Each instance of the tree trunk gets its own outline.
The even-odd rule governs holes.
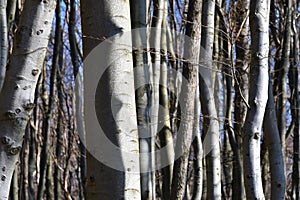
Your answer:
[[[140,187],[138,133],[138,128],[136,122],[136,111],[134,95],[134,81],[131,42],[131,34],[128,33],[131,29],[129,1],[119,0],[87,0],[81,2],[84,54],[84,58],[98,45],[101,39],[110,38],[110,40],[103,42],[100,57],[105,58],[96,63],[92,63],[84,68],[85,80],[85,95],[85,118],[94,117],[95,107],[99,122],[104,133],[95,133],[95,126],[99,126],[86,119],[87,143],[87,150],[90,150],[87,156],[87,199],[123,199],[128,200],[141,198]],[[115,41],[123,34],[127,36],[125,45],[118,44],[119,41]],[[106,148],[107,142],[111,145],[118,147],[122,151],[110,152],[111,148]],[[109,159],[112,155],[113,166],[106,166],[101,159]],[[95,104],[91,108],[91,102],[87,102],[87,99],[96,100]],[[97,78],[99,71],[103,72],[102,76]],[[125,152],[130,152],[131,157],[126,156]],[[99,134],[102,139],[95,141]],[[119,34],[117,37],[111,38],[109,37]],[[97,84],[93,83],[100,79]]]
[[[197,85],[195,97],[194,116],[195,120],[194,123],[193,131],[194,139],[192,144],[194,152],[193,169],[194,167],[194,176],[193,191],[192,200],[201,200],[203,188],[203,150],[201,138],[200,133],[200,111],[199,82],[199,75],[197,78]]]
[[[54,170],[54,196],[55,200],[59,200],[64,198],[63,183],[63,172],[60,170],[65,168],[66,165],[64,160],[67,158],[66,153],[65,139],[65,134],[64,127],[65,121],[63,111],[64,113],[64,97],[63,90],[64,88],[62,70],[63,72],[63,61],[64,63],[63,52],[64,50],[63,41],[57,41],[57,48],[59,48],[56,56],[58,56],[57,64],[58,69],[56,70],[57,86],[58,107],[59,107],[57,116],[56,139],[56,147],[55,154],[56,152],[57,165]],[[62,30],[60,20],[60,12],[56,9],[56,20],[59,21],[56,25],[56,29],[59,29],[58,34],[62,34]],[[79,121],[81,125],[84,123],[83,119],[77,116],[79,111],[77,106],[75,109],[77,122]],[[85,154],[81,154],[81,159],[86,160]],[[84,189],[84,181],[86,177],[82,177],[83,187]],[[81,88],[83,87],[78,86],[78,83],[76,82],[77,86],[76,89]],[[76,105],[80,107],[80,103],[76,102]],[[78,129],[79,125],[77,125],[78,134],[81,134]],[[80,101],[80,99],[78,100],[78,95],[74,99]],[[57,7],[62,4],[58,3]],[[62,40],[61,35],[59,40]],[[77,92],[76,95],[81,93]],[[70,48],[72,52],[72,50],[74,49]],[[72,66],[75,67],[77,66]]]
[[[8,199],[9,189],[12,176],[22,145],[23,137],[28,119],[34,106],[34,94],[37,81],[46,53],[50,31],[52,27],[52,23],[55,6],[55,0],[44,1],[26,0],[21,17],[18,30],[15,38],[13,51],[10,57],[10,62],[2,90],[0,94],[0,114],[1,118],[0,127],[1,132],[0,134],[1,140],[0,149],[1,153],[0,160],[1,166],[0,199]]]
[[[8,33],[11,29],[12,24],[15,19],[15,16],[17,4],[17,0],[9,0],[7,3],[7,10],[6,8],[7,14],[7,27]]]
[[[151,117],[150,121],[151,127],[151,136],[152,136],[150,141],[151,145],[150,147],[151,155],[150,161],[152,170],[151,175],[151,181],[154,186],[155,184],[155,158],[155,138],[158,132],[158,125],[159,103],[159,91],[160,71],[161,57],[160,53],[161,45],[161,35],[162,23],[164,15],[165,6],[166,0],[153,0],[153,11],[152,22],[151,26],[152,28],[150,35],[150,52],[151,60],[150,64],[152,67],[152,73],[150,73],[152,81],[151,110]],[[152,187],[152,195],[155,195],[155,188],[156,187]]]
[[[54,46],[52,62],[50,77],[49,94],[45,99],[44,106],[45,111],[45,115],[43,121],[42,136],[43,134],[43,142],[41,154],[40,171],[39,186],[38,184],[37,199],[42,200],[44,195],[44,191],[46,186],[47,174],[48,165],[50,157],[49,158],[50,139],[52,131],[51,130],[53,117],[53,113],[55,100],[56,74],[57,73],[59,54],[61,42],[61,25],[60,18],[61,20],[60,13],[60,2],[58,1],[56,8],[56,12],[55,10],[57,21],[56,19],[55,33]],[[44,79],[44,85],[45,83],[44,89],[45,89],[44,93],[47,94],[47,83]]]
[[[7,21],[6,8],[7,4],[7,0],[0,0],[0,42],[0,91],[1,91],[3,84],[5,76],[7,62],[8,50],[8,34]]]
[[[220,147],[219,145],[220,141],[219,124],[217,118],[217,113],[215,105],[213,90],[212,85],[212,72],[213,64],[212,60],[213,52],[214,30],[215,2],[211,0],[204,0],[203,3],[202,24],[203,26],[202,30],[201,43],[202,48],[200,52],[200,77],[199,81],[200,87],[200,96],[202,111],[204,117],[203,132],[203,138],[204,155],[206,155],[206,166],[207,194],[207,199],[221,199],[221,174],[220,151]]]
[[[295,125],[293,133],[294,133],[294,138],[293,151],[294,149],[293,158],[293,165],[292,184],[292,188],[293,194],[294,199],[299,200],[300,198],[300,126],[300,102],[299,81],[300,83],[299,76],[299,27],[297,30],[297,5],[295,0],[294,2],[294,8],[292,28],[293,32],[293,46],[291,54],[294,56],[294,60],[291,64],[289,74],[289,81],[291,92],[291,96],[292,102],[291,106],[292,110],[292,117]]]
[[[292,8],[291,1],[293,0],[287,0],[286,3],[286,15],[285,17],[286,21],[283,40],[282,57],[279,63],[279,67],[278,71],[279,75],[278,94],[277,109],[278,109],[277,113],[278,125],[281,142],[282,149],[284,158],[287,158],[285,157],[286,151],[286,144],[285,140],[286,136],[286,121],[287,109],[286,105],[287,101],[287,80],[289,61],[290,56],[291,34],[292,30],[291,29],[291,24]]]
[[[155,187],[155,183],[151,179],[152,174],[151,163],[151,142],[154,138],[151,134],[151,126],[150,122],[151,118],[151,101],[152,95],[151,84],[152,80],[149,76],[151,71],[148,65],[148,52],[144,49],[148,46],[147,43],[148,39],[147,34],[147,20],[146,22],[147,15],[146,0],[130,0],[131,12],[131,18],[132,29],[137,29],[132,32],[133,54],[134,74],[136,93],[137,121],[139,134],[140,159],[141,181],[141,187],[142,199],[150,199],[154,196],[152,188]]]
[[[10,197],[11,200],[19,200],[19,186],[18,182],[19,170],[19,166],[17,165],[16,164],[15,169],[13,175],[11,184]]]
[[[80,175],[82,183],[82,191],[80,195],[82,199],[86,197],[86,178],[87,180],[86,173],[86,152],[85,145],[86,141],[85,136],[86,135],[84,126],[83,105],[83,100],[82,96],[83,84],[82,74],[79,70],[80,66],[80,54],[78,50],[78,45],[75,28],[78,26],[76,17],[77,13],[76,4],[76,0],[70,0],[70,13],[68,29],[69,37],[70,49],[71,59],[73,66],[74,79],[76,80],[75,94],[74,98],[74,102],[76,121],[76,129],[80,137],[80,144],[79,144],[81,156],[80,159]],[[56,193],[60,193],[59,188]]]
[[[264,199],[261,176],[260,161],[260,156],[261,130],[266,106],[268,98],[268,64],[269,42],[269,36],[268,32],[269,22],[269,10],[270,4],[269,0],[260,1],[256,0],[252,0],[250,3],[250,27],[252,44],[251,45],[251,59],[250,78],[249,101],[250,108],[248,111],[244,127],[243,144],[244,174],[246,194],[248,199]]]
[[[163,164],[162,173],[162,193],[163,199],[170,199],[173,168],[174,154],[173,133],[172,135],[170,116],[168,90],[168,64],[166,59],[168,50],[167,39],[168,20],[167,17],[168,3],[166,0],[164,4],[165,7],[164,12],[164,16],[162,24],[161,49],[161,62],[160,71],[159,102],[160,106],[159,111],[159,135],[161,150],[160,159]]]
[[[239,36],[236,40],[236,75],[235,84],[234,117],[234,130],[236,142],[236,154],[234,155],[233,172],[233,200],[245,199],[245,192],[243,176],[243,172],[241,147],[242,141],[241,137],[242,133],[242,128],[244,125],[245,120],[247,111],[247,106],[248,96],[249,87],[248,82],[249,82],[248,78],[249,70],[248,71],[249,63],[249,19],[248,14],[249,0],[243,0],[241,1],[237,1],[236,10],[237,8],[237,14],[236,18],[238,30],[241,30]]]
[[[196,0],[192,0],[189,2],[188,15],[188,22],[186,26],[186,33],[187,37],[185,42],[184,57],[185,62],[183,64],[183,78],[180,96],[179,100],[181,108],[181,115],[180,128],[177,134],[177,138],[175,150],[175,158],[177,159],[174,164],[172,186],[171,195],[171,199],[176,199],[180,200],[184,198],[187,176],[187,172],[189,151],[191,147],[193,134],[194,112],[195,95],[197,86],[198,66],[199,61],[201,29],[200,23],[201,21],[201,1]]]
[[[284,159],[281,147],[280,137],[277,125],[276,115],[276,111],[275,106],[271,79],[269,80],[268,99],[267,104],[265,112],[264,121],[265,144],[266,144],[268,149],[269,163],[271,174],[271,199],[274,200],[281,199],[285,199],[285,188],[286,188],[284,168]]]
[[[29,147],[28,166],[28,171],[26,172],[28,177],[28,198],[31,199],[36,199],[35,185],[36,185],[37,180],[36,176],[33,176],[33,175],[37,169],[36,161],[37,161],[36,149],[37,145],[36,138],[38,132],[39,131],[34,128],[39,125],[37,124],[39,123],[38,116],[38,107],[36,106],[33,110],[32,118],[33,122],[34,125],[30,124],[28,124],[29,128],[29,139],[28,143],[30,144]],[[40,86],[36,88],[35,97],[35,102],[33,103],[37,104],[38,100]],[[41,85],[41,82],[42,76],[40,76],[38,81],[38,85]]]

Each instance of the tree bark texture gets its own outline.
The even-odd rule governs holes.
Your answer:
[[[15,39],[12,54],[10,57],[10,61],[2,90],[0,94],[0,130],[2,130],[0,134],[1,140],[0,149],[1,153],[0,160],[1,166],[0,199],[8,199],[9,189],[12,176],[22,145],[23,138],[28,119],[34,106],[34,97],[35,89],[45,56],[48,44],[50,31],[52,27],[53,18],[55,7],[55,0],[43,1],[27,0],[24,6]]]
[[[96,91],[95,98],[96,111],[100,125],[108,139],[115,145],[119,146],[122,152],[116,156],[120,158],[119,163],[125,170],[119,171],[103,164],[89,153],[87,155],[87,199],[121,199],[132,200],[141,198],[140,187],[140,179],[139,168],[139,162],[138,129],[136,121],[136,110],[134,92],[135,94],[133,69],[132,52],[131,46],[116,44],[112,40],[103,55],[107,61],[114,60],[105,71],[101,77],[90,77],[94,74],[89,75],[88,79],[100,79]],[[120,34],[117,38],[126,32],[131,30],[130,11],[129,1],[117,0],[88,0],[86,1],[81,1],[82,23],[84,52],[84,58],[98,45],[101,40],[115,35]],[[127,157],[123,157],[123,151],[130,152],[137,155],[135,156],[133,162],[129,162]],[[87,132],[87,146],[94,137],[92,132],[88,132],[88,126],[86,126]],[[85,98],[90,95],[85,88]],[[127,42],[131,42],[131,38],[126,38]],[[86,88],[88,80],[84,79]],[[112,112],[116,113],[114,117]],[[101,140],[98,144],[101,145]],[[87,107],[85,102],[85,108]]]
[[[268,64],[269,42],[268,26],[269,22],[269,14],[270,0],[261,1],[253,0],[250,3],[250,19],[251,45],[251,53],[250,76],[249,99],[250,108],[248,111],[244,127],[243,140],[244,177],[245,182],[246,194],[248,199],[258,199],[260,200],[265,198],[263,193],[260,164],[260,154],[261,132],[264,114],[268,98]]]

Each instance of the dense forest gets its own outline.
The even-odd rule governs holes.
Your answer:
[[[47,200],[75,199],[102,200],[161,200],[240,199],[287,199],[300,200],[300,65],[299,61],[300,1],[296,0],[0,0],[0,200]]]

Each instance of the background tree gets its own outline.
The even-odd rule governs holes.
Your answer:
[[[299,72],[299,1],[293,0],[280,1],[276,0],[264,1],[248,0],[238,1],[230,0],[208,1],[188,0],[150,1],[63,0],[35,2],[31,0],[0,0],[0,69],[3,79],[3,88],[0,94],[1,127],[0,193],[4,199],[119,199],[215,199],[245,199],[245,189],[248,198],[283,199],[299,199]],[[97,160],[85,147],[91,136],[90,127],[85,127],[83,111],[84,95],[90,91],[89,82],[95,74],[87,75],[86,71],[97,71],[97,66],[83,66],[83,59],[98,45],[112,45],[99,56],[99,66],[117,58],[101,77],[96,94],[96,111],[102,127],[111,141],[123,149],[132,150],[136,153],[135,162],[127,166],[125,157],[118,155],[121,165],[127,169],[137,168],[137,173],[114,170]],[[114,34],[128,35],[127,47],[115,44]],[[111,115],[111,99],[116,103],[119,115]],[[133,130],[127,137],[123,137],[124,129]],[[97,141],[97,147],[103,147],[103,141]],[[170,163],[160,170],[160,163]],[[156,28],[155,31],[146,31],[148,27]],[[138,31],[129,32],[136,28],[143,28]],[[120,96],[114,96],[111,92],[117,92]],[[174,156],[180,158],[173,162]]]

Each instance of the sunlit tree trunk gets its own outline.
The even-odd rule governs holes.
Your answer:
[[[161,45],[161,38],[162,32],[161,34],[162,25],[164,14],[166,1],[162,0],[153,0],[153,9],[152,22],[151,27],[153,28],[150,33],[150,50],[151,62],[152,70],[150,74],[153,81],[152,82],[151,108],[151,121],[150,119],[151,127],[151,135],[152,137],[150,141],[151,145],[150,147],[151,155],[151,166],[152,170],[155,168],[155,138],[158,131],[158,125],[159,103],[159,91],[160,71],[161,57],[160,53]],[[155,171],[152,171],[151,175],[151,182],[154,183],[155,181]],[[152,187],[152,194],[155,195],[155,187]]]
[[[0,90],[2,88],[5,76],[7,62],[8,50],[8,34],[7,19],[6,8],[7,4],[7,0],[0,0]]]
[[[250,16],[251,46],[251,58],[249,100],[250,109],[248,111],[245,123],[243,137],[243,148],[244,170],[244,176],[246,193],[248,199],[264,199],[261,176],[260,161],[260,154],[261,132],[264,114],[268,98],[268,64],[269,42],[269,36],[268,32],[269,22],[269,13],[270,1],[268,0],[261,1],[255,0],[250,0]]]
[[[152,70],[149,68],[148,61],[148,51],[146,50],[148,38],[147,35],[147,4],[146,0],[130,0],[131,16],[131,21],[132,29],[137,29],[132,32],[133,55],[134,73],[135,80],[136,96],[137,118],[139,133],[140,160],[141,180],[141,187],[142,199],[150,199],[154,196],[152,188],[155,187],[155,184],[151,178],[151,141],[155,138],[151,138],[151,126],[150,122],[151,118],[151,107],[152,91],[151,87],[152,79],[150,76]]]
[[[199,75],[200,75],[199,81],[200,87],[200,95],[201,107],[204,118],[203,131],[203,141],[204,155],[206,155],[206,170],[207,192],[207,199],[221,199],[221,175],[220,152],[220,141],[219,124],[217,118],[217,113],[215,105],[212,83],[213,79],[212,74],[213,63],[212,60],[213,52],[214,30],[215,2],[210,0],[203,1],[202,24],[203,25],[202,30],[201,43]]]
[[[199,86],[199,76],[197,76],[197,85],[195,97],[194,116],[193,135],[194,137],[192,145],[193,146],[194,154],[193,169],[194,167],[194,178],[193,191],[192,200],[200,200],[202,196],[203,186],[203,150],[201,138],[200,133],[200,107]]]
[[[52,131],[51,131],[53,115],[54,106],[55,102],[54,97],[55,99],[56,76],[58,65],[59,52],[61,43],[61,28],[60,23],[61,25],[60,18],[60,1],[56,8],[56,18],[57,16],[55,31],[54,47],[52,63],[50,77],[49,92],[49,96],[47,90],[47,83],[44,79],[44,85],[45,83],[44,89],[45,89],[44,93],[47,95],[44,100],[45,100],[44,104],[45,114],[43,121],[42,136],[43,134],[43,144],[41,154],[40,171],[39,186],[38,184],[37,199],[39,200],[43,199],[44,193],[45,188],[49,189],[46,185],[47,178],[47,172],[49,164],[51,158],[49,155],[49,150],[51,147],[50,143],[50,139]]]
[[[125,170],[119,171],[103,164],[89,153],[87,155],[87,199],[110,199],[119,199],[132,200],[141,198],[138,153],[139,153],[138,138],[138,128],[136,122],[136,109],[134,95],[135,91],[134,88],[132,50],[130,45],[125,45],[115,44],[115,41],[111,41],[110,45],[101,56],[106,59],[98,62],[106,63],[111,60],[114,60],[105,71],[100,80],[97,91],[95,95],[96,102],[95,103],[98,119],[105,134],[111,141],[114,145],[118,145],[122,151],[131,152],[136,155],[130,164],[127,157],[123,157],[122,152],[117,155],[120,160],[118,164]],[[117,0],[86,0],[81,2],[81,6],[84,53],[85,58],[99,43],[99,39],[108,38],[117,34],[127,34],[130,38],[126,38],[127,42],[131,43],[131,35],[127,32],[131,30],[130,11],[129,1]],[[87,146],[89,145],[89,141],[93,139],[97,133],[87,132]],[[85,88],[89,88],[87,84],[90,77],[85,79]],[[112,112],[117,113],[114,117]],[[98,144],[101,145],[101,140]],[[85,89],[85,96],[87,94]]]
[[[34,106],[34,95],[36,84],[38,80],[38,76],[41,70],[45,56],[50,32],[52,25],[55,4],[55,0],[43,1],[27,0],[25,3],[18,28],[15,38],[13,51],[10,57],[9,69],[6,74],[6,78],[0,96],[0,114],[1,118],[0,127],[1,132],[0,134],[1,140],[0,149],[1,153],[0,160],[1,166],[0,199],[8,199],[9,189],[12,176],[22,145],[23,138],[28,119]]]

